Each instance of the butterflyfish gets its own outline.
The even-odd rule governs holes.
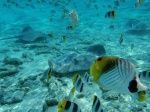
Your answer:
[[[48,78],[44,80],[47,82],[49,82],[52,76],[52,68],[49,68],[47,74],[48,72],[47,77]]]
[[[136,0],[135,7],[138,7],[142,5],[143,4],[143,0]]]
[[[139,76],[139,77],[141,80],[150,81],[150,71],[141,71],[138,76]]]
[[[68,100],[63,100],[63,101],[59,103],[57,107],[58,107],[58,112],[81,112],[81,110],[77,104]]]
[[[67,38],[64,34],[62,37],[62,41],[66,41]]]
[[[96,95],[94,95],[92,107],[92,112],[103,112],[103,110],[101,106],[101,102],[100,101]]]
[[[122,93],[130,94],[134,96],[135,95],[139,92],[147,90],[147,87],[143,85],[139,79],[137,71],[134,65],[130,62],[122,58],[117,57],[113,57],[105,56],[104,57],[100,57],[96,59],[96,60],[92,65],[90,69],[90,75],[93,76],[93,81],[97,83],[100,87],[110,90],[116,91]],[[138,94],[137,100],[138,100],[142,97],[144,97]]]
[[[105,14],[105,18],[114,18],[112,19],[116,18],[116,11],[114,10],[110,11],[109,11]]]
[[[79,92],[83,92],[83,90],[84,84],[82,79],[80,75],[79,74],[75,74],[72,79],[73,85],[75,89]]]
[[[66,30],[74,30],[74,26],[68,26],[67,25]]]
[[[124,39],[124,35],[122,34],[120,35],[119,44],[122,45]]]
[[[90,76],[86,71],[83,77],[84,82],[87,83],[88,83],[90,79]]]
[[[54,38],[54,35],[53,34],[49,34],[47,35],[51,38]]]

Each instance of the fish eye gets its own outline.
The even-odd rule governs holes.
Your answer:
[[[102,59],[102,57],[100,57],[96,60],[99,61],[103,60]]]

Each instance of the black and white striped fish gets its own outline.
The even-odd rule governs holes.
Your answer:
[[[105,14],[105,18],[114,18],[112,19],[116,18],[116,11],[114,10],[110,11],[109,11]]]
[[[101,106],[101,102],[100,101],[96,95],[94,95],[92,107],[92,112],[103,112],[103,110]]]
[[[81,112],[81,110],[77,104],[68,100],[63,100],[63,101],[59,103],[57,107],[58,107],[58,112]]]
[[[86,71],[83,77],[84,82],[87,83],[90,81],[90,76]]]
[[[79,74],[75,74],[72,79],[73,83],[73,85],[78,92],[83,92],[84,84],[82,79],[80,75]]]
[[[130,62],[124,59],[115,57],[111,57],[103,56],[105,57],[100,57],[96,59],[96,60],[92,65],[90,71],[90,75],[94,76],[93,77],[93,81],[97,83],[100,86],[106,89],[117,91],[121,93],[124,93],[133,95],[133,96],[142,91],[148,90],[147,89],[147,87],[143,85],[139,79],[137,71],[134,65]],[[137,100],[141,102],[145,100],[146,97],[141,94],[137,94],[139,95]],[[145,93],[144,95],[146,95]],[[141,98],[142,97],[144,98]],[[140,100],[141,99],[143,100]]]
[[[150,81],[150,71],[143,71],[138,74],[140,75],[138,75],[141,80]]]

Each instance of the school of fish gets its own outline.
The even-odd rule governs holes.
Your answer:
[[[127,60],[119,57],[105,56],[101,57],[98,57],[92,64],[90,68],[89,69],[90,71],[85,73],[82,78],[79,74],[75,74],[72,78],[72,83],[73,87],[71,88],[67,99],[63,99],[57,104],[58,112],[81,112],[82,108],[76,103],[72,101],[72,100],[74,96],[75,92],[80,92],[78,93],[84,92],[86,88],[85,85],[90,81],[97,84],[99,87],[108,90],[110,90],[131,95],[132,97],[133,98],[140,102],[143,102],[147,100],[147,94],[146,92],[148,88],[140,81],[143,80],[150,81],[150,71],[142,71],[138,73],[134,64]],[[80,22],[79,15],[75,9],[74,11],[74,9],[70,11],[65,8],[63,8],[61,19],[63,19],[67,16],[69,16],[69,18],[70,24],[65,26],[64,30],[68,32],[75,30],[78,26]],[[114,0],[114,6],[110,4],[105,5],[101,5],[105,8],[109,8],[109,12],[108,10],[103,17],[107,19],[115,19],[117,16],[117,11],[114,9],[119,6],[126,2],[126,0]],[[2,7],[13,7],[22,8],[29,7],[33,9],[37,8],[32,4],[32,0],[26,0],[25,4],[22,4],[13,0],[6,0],[6,3],[2,3]],[[91,112],[103,112],[102,105],[100,98],[96,95],[93,96],[92,108]],[[44,3],[48,2],[50,5],[54,6],[58,6],[61,4],[65,4],[67,7],[70,1],[72,0],[63,0],[61,1],[57,0],[53,1],[43,0],[36,0],[36,3],[41,5],[42,7],[42,3]],[[50,83],[50,81],[53,76],[53,67],[50,67],[47,72],[47,76],[45,80],[46,83]],[[135,0],[135,8],[141,7],[144,1],[142,0]],[[119,40],[119,44],[122,45],[124,41],[124,35],[125,34],[121,33],[118,40]],[[61,38],[61,39],[64,43],[67,39],[67,37],[64,33]],[[55,37],[53,33],[51,33],[47,35],[52,39]],[[94,7],[97,11],[99,8],[97,4],[93,4]],[[114,25],[110,25],[108,29],[114,29],[115,27]],[[87,9],[88,8],[92,7],[91,4],[86,4]],[[53,22],[54,18],[50,17],[49,22]],[[57,11],[51,9],[51,13],[53,14]],[[134,47],[134,44],[131,45],[131,51]],[[98,12],[96,15],[99,16]],[[77,2],[82,2],[80,0]],[[86,0],[82,0],[85,2],[86,2]],[[112,7],[114,7],[113,11]],[[92,80],[89,79],[91,78]]]

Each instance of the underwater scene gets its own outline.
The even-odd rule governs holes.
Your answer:
[[[0,82],[0,112],[150,112],[150,30],[150,0],[0,0]]]

